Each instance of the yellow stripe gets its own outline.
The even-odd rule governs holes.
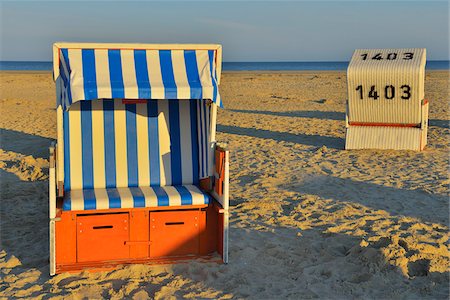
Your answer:
[[[140,188],[144,195],[145,199],[145,206],[148,207],[154,207],[158,206],[157,198],[156,194],[152,188],[147,186],[143,187],[140,187]]]
[[[164,186],[163,188],[167,194],[169,198],[169,206],[180,206],[181,204],[181,196],[175,188],[176,187],[170,186]]]
[[[169,128],[169,112],[168,101],[164,100],[160,100],[158,103],[158,129],[159,137],[160,171],[160,185],[163,186],[167,185],[171,185],[171,160]]]
[[[69,126],[70,134],[69,132],[70,142],[70,167],[71,189],[83,189],[82,170],[82,150],[81,127],[81,119],[80,104],[79,102],[72,105],[69,112]]]
[[[212,99],[213,95],[212,82],[210,70],[209,59],[208,51],[204,50],[197,50],[196,53],[197,65],[199,73],[200,81],[202,84],[202,91],[203,99]]]
[[[184,55],[184,50],[174,50],[171,51],[174,76],[175,81],[177,88],[177,97],[180,99],[190,99],[190,88],[187,76]]]
[[[83,78],[82,73],[83,75],[82,58],[82,49],[69,49],[68,52],[70,64],[71,72],[70,84],[71,88],[70,90],[72,95],[72,101],[76,102],[79,100],[86,99],[83,86],[84,86]]]
[[[137,141],[138,169],[138,178],[139,186],[150,186],[150,173],[149,169],[150,165],[149,158],[149,142],[148,129],[147,108],[147,104],[136,104]]]
[[[107,192],[107,190],[102,188],[98,188],[100,189],[95,189],[94,191],[96,199],[96,209],[109,209],[109,200]]]
[[[164,99],[165,94],[160,65],[159,55],[159,51],[155,50],[148,50],[146,52],[148,71],[151,89],[152,97],[154,99]]]
[[[119,188],[117,189],[120,195],[121,201],[121,208],[133,208],[134,205],[133,198],[132,194],[129,188],[125,188]]]
[[[139,97],[138,86],[137,86],[135,66],[134,55],[134,50],[121,50],[121,55],[122,69],[124,86],[124,90],[125,98],[130,99],[138,99]]]
[[[71,190],[71,210],[84,210],[84,201],[83,190]]]
[[[114,99],[114,115],[115,139],[116,161],[116,187],[124,187],[128,186],[127,154],[126,126],[126,115],[125,106],[120,99]]]
[[[106,188],[105,169],[105,158],[104,135],[104,124],[103,105],[103,101],[92,101],[92,118],[93,154],[94,188]]]
[[[108,50],[104,49],[95,49],[95,57],[97,88],[98,98],[101,99],[103,98],[108,99],[112,98],[111,86],[110,81],[109,63],[108,56]]]

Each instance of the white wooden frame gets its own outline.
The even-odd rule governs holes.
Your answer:
[[[56,154],[55,143],[53,142],[49,149],[50,154],[49,159],[49,216],[50,220],[49,225],[49,257],[50,265],[49,263],[50,271],[50,275],[55,275],[56,271],[56,264],[55,241],[55,229],[56,207],[56,196],[57,192],[56,179],[57,175],[56,168],[57,158]]]

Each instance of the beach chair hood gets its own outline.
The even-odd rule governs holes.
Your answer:
[[[55,43],[53,51],[54,61],[59,63],[54,64],[54,78],[57,84],[57,105],[61,105],[66,111],[72,103],[79,101],[102,99],[129,99],[133,100],[164,99],[177,99],[181,100],[196,99],[208,99],[221,108],[222,103],[218,89],[221,67],[221,45],[193,45],[121,44]]]

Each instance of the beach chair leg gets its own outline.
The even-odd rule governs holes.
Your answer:
[[[229,225],[229,215],[228,210],[226,210],[223,215],[223,252],[222,259],[223,257],[223,262],[227,264],[228,262],[228,245]]]
[[[220,210],[219,214],[218,251],[221,255],[224,263],[228,263],[228,242],[229,220],[229,152],[224,145],[217,143],[215,151],[214,170],[214,187],[212,194],[222,207]]]
[[[56,221],[52,220],[49,223],[49,248],[50,252],[49,263],[49,272],[51,276],[55,275],[56,273],[56,267],[55,238],[55,222]]]

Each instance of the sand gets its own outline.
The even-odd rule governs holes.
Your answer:
[[[430,102],[429,144],[424,152],[362,150],[344,151],[346,82],[345,72],[237,72],[224,74],[221,90],[226,109],[219,111],[217,140],[228,142],[231,152],[231,200],[230,261],[228,265],[194,262],[185,264],[157,266],[135,265],[98,273],[62,274],[50,278],[48,262],[48,169],[47,148],[56,135],[54,100],[54,86],[50,73],[0,72],[0,122],[1,138],[0,151],[1,197],[0,298],[24,297],[41,299],[120,298],[140,299],[153,298],[250,298],[254,299],[307,298],[434,298],[449,299],[449,178],[448,174],[449,128],[449,72],[429,71],[426,77],[426,95]]]

